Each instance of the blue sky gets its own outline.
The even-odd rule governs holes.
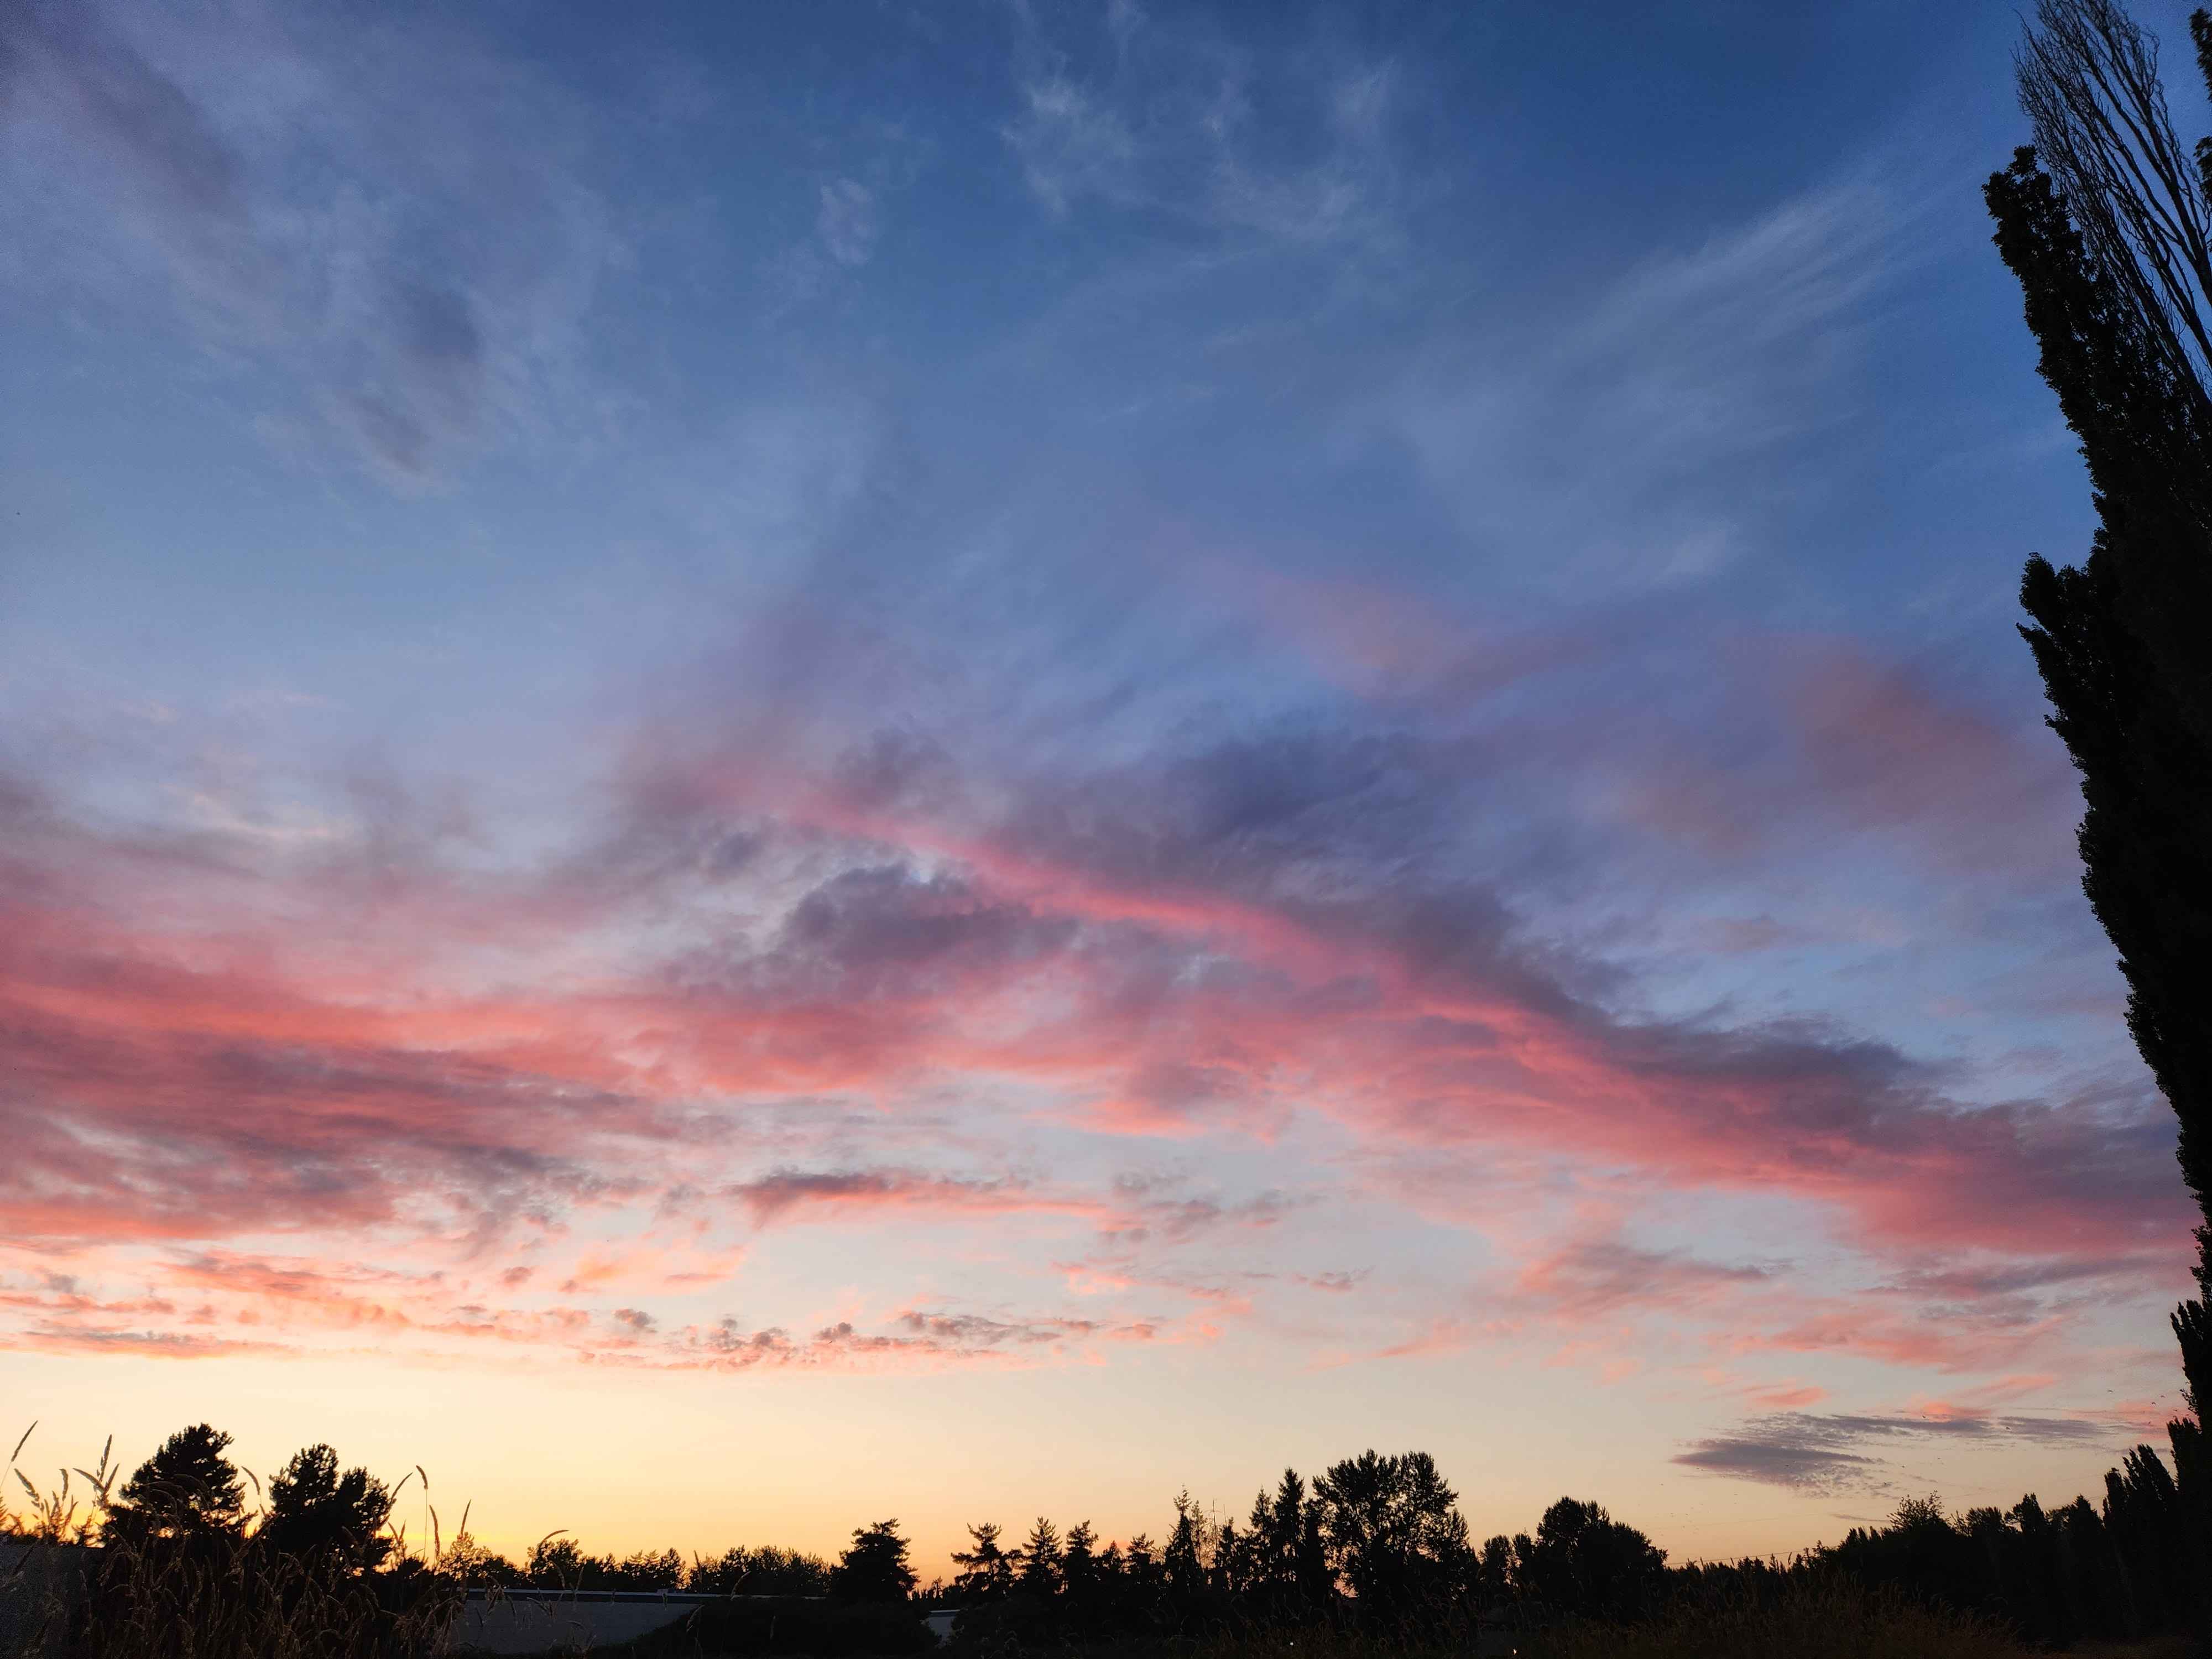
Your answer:
[[[2174,1403],[2162,1310],[2184,1282],[2187,1206],[2073,858],[2074,787],[2012,623],[2021,560],[2085,547],[2087,491],[1980,213],[1978,184],[2014,144],[2009,7],[1146,8],[31,7],[0,24],[0,787],[6,1121],[23,1158],[0,1182],[0,1376],[52,1433],[151,1441],[187,1399],[260,1435],[448,1468],[508,1540],[569,1523],[583,1466],[515,1455],[575,1390],[649,1458],[711,1433],[765,1473],[738,1507],[708,1480],[594,1497],[611,1542],[830,1541],[887,1506],[935,1549],[994,1503],[1135,1531],[1181,1482],[1232,1506],[1275,1468],[1403,1437],[1436,1450],[1486,1530],[1521,1526],[1565,1483],[1691,1553],[1792,1547],[1935,1482],[1964,1502],[2071,1497]],[[904,1498],[865,1460],[824,1482],[823,1445],[933,1445]],[[977,1475],[981,1418],[1030,1444],[1030,1482]],[[1149,1402],[1123,1443],[1065,1430],[1102,1400]],[[465,1423],[408,1408],[446,1389],[477,1402]]]

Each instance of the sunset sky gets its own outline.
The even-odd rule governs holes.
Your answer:
[[[210,1419],[262,1471],[317,1438],[392,1478],[420,1463],[442,1518],[510,1551],[559,1526],[598,1548],[778,1542],[831,1552],[857,1524],[899,1516],[927,1576],[972,1520],[1162,1532],[1176,1489],[1240,1516],[1257,1486],[1370,1446],[1434,1452],[1478,1536],[1525,1528],[1562,1492],[1601,1501],[1680,1558],[1798,1548],[1932,1489],[1954,1505],[2072,1498],[2179,1403],[2166,1309],[2185,1287],[2192,1214],[2078,873],[2075,785],[2014,624],[2022,559],[2085,551],[2090,504],[1978,198],[2014,143],[2014,3],[1322,6],[29,4],[0,10],[0,1427],[33,1474]],[[2179,9],[2137,7],[2182,62]],[[2185,137],[2212,123],[2176,77]]]

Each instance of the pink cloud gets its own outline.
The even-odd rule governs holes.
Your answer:
[[[1966,1105],[1943,1067],[1818,1023],[1644,1018],[1620,1011],[1619,971],[1534,934],[1503,891],[1392,850],[1431,832],[1425,799],[1467,751],[1400,738],[1237,739],[1188,759],[979,776],[928,744],[766,729],[700,745],[657,732],[631,756],[611,825],[594,845],[477,880],[429,833],[270,860],[210,830],[186,839],[94,829],[43,804],[0,864],[0,1055],[22,1086],[0,1109],[18,1158],[0,1180],[0,1228],[51,1253],[175,1244],[210,1262],[247,1236],[380,1237],[386,1251],[442,1238],[495,1256],[579,1218],[663,1212],[699,1229],[573,1249],[543,1276],[612,1327],[649,1291],[712,1289],[744,1259],[731,1228],[1075,1226],[1158,1255],[1213,1232],[1275,1227],[1304,1200],[1224,1200],[1012,1174],[998,1108],[919,1104],[1014,1093],[1024,1119],[1152,1142],[1274,1144],[1303,1119],[1390,1154],[1513,1164],[1565,1158],[1685,1194],[1790,1195],[1847,1243],[1897,1267],[1893,1296],[2007,1307],[2005,1323],[1946,1335],[1875,1297],[1761,1312],[1768,1268],[1571,1242],[1522,1260],[1507,1321],[1598,1325],[1658,1306],[1686,1321],[1741,1316],[1744,1351],[1852,1352],[1940,1370],[2021,1363],[2065,1326],[2039,1299],[2070,1274],[2148,1286],[2172,1267],[2184,1204],[2154,1120],[2040,1101]],[[1870,826],[1959,815],[2018,763],[2007,733],[1842,652],[1805,651],[1784,678],[1795,743],[1834,812]],[[297,1320],[568,1339],[568,1309],[464,1316],[444,1293],[287,1280],[237,1261],[227,1288]],[[2038,1265],[2027,1287],[1960,1280],[1971,1261]],[[1399,1353],[1499,1328],[1449,1314]],[[791,1352],[878,1352],[789,1339]],[[1154,1266],[1112,1293],[1170,1279]]]

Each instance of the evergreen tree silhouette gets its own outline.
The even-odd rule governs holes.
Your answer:
[[[1149,1535],[1140,1533],[1132,1536],[1126,1546],[1123,1577],[1131,1596],[1140,1602],[1157,1598],[1164,1587],[1161,1564]]]
[[[1063,1552],[1059,1533],[1049,1520],[1039,1516],[1025,1542],[1012,1554],[1018,1565],[1014,1586],[1024,1594],[1048,1599],[1060,1589],[1063,1568]]]
[[[1249,1582],[1249,1539],[1238,1533],[1233,1517],[1223,1517],[1214,1533],[1209,1572],[1212,1588],[1224,1595],[1236,1595],[1247,1589]]]
[[[1296,1566],[1296,1580],[1300,1600],[1310,1608],[1318,1611],[1333,1606],[1336,1595],[1335,1576],[1329,1562],[1324,1525],[1327,1507],[1318,1496],[1309,1496],[1300,1516]]]
[[[1063,1592],[1070,1603],[1079,1609],[1097,1606],[1103,1581],[1120,1566],[1118,1552],[1112,1552],[1112,1568],[1106,1566],[1097,1547],[1096,1533],[1087,1519],[1069,1528],[1062,1552],[1061,1572]]]
[[[1263,1487],[1257,1492],[1245,1522],[1243,1539],[1248,1555],[1249,1587],[1253,1592],[1271,1599],[1282,1583],[1269,1553],[1269,1531],[1273,1518],[1273,1504],[1269,1492]]]
[[[233,1437],[204,1423],[174,1432],[125,1482],[116,1501],[109,1506],[106,1528],[118,1536],[196,1538],[238,1535],[243,1529],[246,1517],[241,1476],[226,1455]]]
[[[903,1603],[913,1596],[916,1579],[909,1561],[909,1542],[897,1533],[898,1522],[893,1517],[857,1529],[830,1575],[829,1593],[839,1600],[856,1602]]]
[[[1259,1540],[1257,1550],[1261,1573],[1267,1583],[1279,1594],[1294,1594],[1302,1590],[1299,1557],[1306,1511],[1306,1485],[1294,1468],[1285,1468],[1271,1500],[1264,1493],[1255,1502],[1252,1528]]]
[[[298,1451],[270,1481],[268,1510],[256,1535],[265,1547],[292,1557],[332,1559],[356,1571],[373,1569],[382,1562],[392,1545],[384,1530],[392,1506],[392,1497],[383,1484],[360,1467],[341,1473],[337,1455],[330,1445],[319,1443]]]
[[[955,1593],[971,1601],[994,1601],[1004,1596],[1012,1585],[1013,1565],[1000,1546],[1000,1528],[995,1522],[969,1526],[972,1546],[968,1552],[954,1552],[951,1559],[962,1569],[954,1580]]]
[[[2079,836],[2086,894],[2121,957],[2131,1034],[2179,1124],[2178,1158],[2200,1210],[2197,1296],[2174,1312],[2191,1414],[2168,1425],[2182,1508],[2194,1540],[2192,1582],[2212,1584],[2212,1456],[2201,1424],[2212,1382],[2212,402],[2204,379],[2212,355],[2212,151],[2200,143],[2193,163],[2172,131],[2152,42],[2114,0],[2041,0],[2017,58],[2019,89],[2036,139],[1984,186],[1999,253],[2020,282],[2042,373],[2081,445],[2100,524],[2081,566],[2058,570],[2039,555],[2027,561],[2021,597],[2033,625],[2022,629],[2043,678],[2056,728],[2078,767],[2086,809]],[[2190,19],[2200,70],[2212,87],[2212,21],[2200,9]]]
[[[1175,1501],[1176,1520],[1162,1553],[1161,1567],[1167,1590],[1179,1600],[1188,1600],[1196,1594],[1204,1583],[1204,1566],[1200,1545],[1200,1517],[1187,1490],[1179,1492]]]

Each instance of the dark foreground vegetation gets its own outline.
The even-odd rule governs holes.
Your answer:
[[[2209,1586],[2193,1575],[2182,1500],[2156,1452],[2142,1447],[2109,1476],[2104,1500],[2046,1510],[2034,1498],[1952,1517],[1932,1498],[1905,1502],[1890,1522],[1793,1559],[1673,1565],[1645,1534],[1591,1503],[1560,1498],[1528,1533],[1473,1540],[1453,1491],[1428,1455],[1362,1453],[1309,1480],[1289,1469],[1238,1520],[1177,1497],[1162,1536],[1103,1540],[1090,1525],[1038,1519],[1016,1540],[989,1522],[972,1525],[952,1578],[919,1585],[896,1519],[860,1527],[835,1560],[773,1546],[686,1558],[674,1549],[598,1555],[556,1533],[514,1561],[436,1522],[412,1543],[393,1519],[395,1501],[419,1470],[392,1488],[321,1445],[304,1449],[264,1484],[230,1462],[228,1436],[204,1424],[179,1431],[121,1483],[105,1461],[42,1490],[17,1473],[30,1507],[0,1516],[0,1659],[385,1657],[441,1651],[470,1594],[533,1599],[609,1590],[703,1595],[677,1625],[608,1651],[647,1655],[893,1655],[935,1647],[927,1613],[951,1610],[954,1644],[970,1652],[1202,1645],[1220,1649],[1559,1655],[1992,1655],[2185,1633],[2200,1626]]]

